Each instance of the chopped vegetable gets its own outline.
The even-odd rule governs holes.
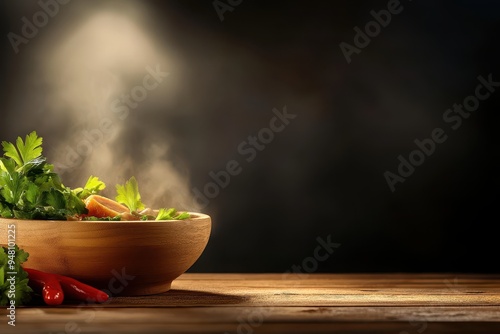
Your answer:
[[[72,190],[73,193],[79,198],[83,200],[84,200],[89,197],[89,196],[98,194],[103,190],[107,187],[106,186],[104,182],[100,181],[98,177],[92,176],[90,176],[85,185],[83,188],[77,188]]]
[[[28,303],[31,299],[32,290],[28,285],[28,275],[24,269],[20,266],[28,259],[29,254],[20,249],[16,246],[12,247],[0,247],[0,306],[5,306],[13,302],[18,306]]]
[[[124,213],[128,213],[128,208],[125,206],[113,200],[103,196],[97,195],[91,195],[85,200],[85,204],[88,210],[88,215],[102,218],[109,217],[115,217],[119,215],[123,215]]]
[[[130,212],[136,212],[145,208],[144,204],[141,201],[141,197],[139,193],[137,180],[133,176],[123,185],[116,185],[117,192],[116,201],[127,206]]]
[[[87,216],[82,218],[83,221],[121,221],[122,216],[120,215],[116,215],[118,216],[110,217],[105,217]]]
[[[172,208],[168,209],[164,208],[160,209],[156,218],[156,220],[181,220],[185,219],[190,218],[190,217],[189,213],[185,212],[177,212],[176,209]]]
[[[42,146],[43,140],[34,130],[23,139],[19,136],[15,143],[2,142],[4,154],[0,159],[0,217],[36,220],[142,220],[175,220],[191,218],[187,212],[178,212],[174,209],[160,209],[159,212],[145,207],[140,195],[137,179],[132,177],[123,185],[116,185],[116,201],[98,194],[107,187],[97,176],[90,176],[84,187],[72,189],[63,185],[57,173],[53,172],[54,166],[47,163],[46,159],[42,154]]]

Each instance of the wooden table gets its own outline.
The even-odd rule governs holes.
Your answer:
[[[108,304],[80,306],[76,304],[57,307],[26,307],[17,309],[16,327],[7,326],[6,309],[1,310],[0,333],[163,333],[167,332],[186,333],[389,333],[401,334],[444,333],[500,333],[500,275],[407,274],[224,274],[185,274],[173,283],[172,290],[164,294],[141,297],[113,297]]]

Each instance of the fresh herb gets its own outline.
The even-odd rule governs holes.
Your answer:
[[[176,209],[172,208],[167,209],[163,208],[158,211],[158,216],[157,214],[156,220],[181,220],[185,219],[190,218],[190,214],[186,212],[177,212]]]
[[[29,254],[19,249],[17,245],[14,248],[0,247],[0,306],[4,306],[8,305],[13,301],[16,306],[22,305],[28,303],[31,299],[32,290],[28,285],[28,275],[24,269],[20,266],[28,259]]]
[[[135,177],[131,177],[124,185],[116,185],[117,196],[115,197],[116,201],[128,207],[131,213],[137,212],[140,210],[144,209],[144,205],[141,201],[141,196],[138,189],[138,185],[137,181]]]
[[[87,216],[81,219],[84,221],[120,221],[122,217],[120,216],[122,215],[116,215],[118,216],[110,217],[103,217]]]
[[[84,187],[82,189],[81,187],[73,189],[72,192],[79,198],[83,200],[92,195],[98,194],[103,190],[107,187],[106,186],[104,182],[100,181],[98,177],[92,176],[90,176],[86,183]]]
[[[84,217],[88,214],[92,216],[99,216],[90,212],[86,207],[85,200],[92,195],[96,195],[106,188],[106,184],[94,176],[90,176],[83,188],[71,189],[63,185],[59,177],[54,171],[54,166],[47,163],[46,159],[42,154],[42,146],[43,140],[34,130],[23,139],[19,136],[15,143],[1,142],[4,153],[0,160],[0,217],[9,218],[37,220],[111,220],[109,221],[120,220],[120,216],[107,219],[102,217]],[[161,209],[157,215],[150,209],[144,210],[145,206],[142,202],[136,178],[132,176],[125,184],[116,186],[117,195],[116,202],[124,205],[129,209],[131,214],[141,220],[175,220],[191,218],[187,212],[178,212],[174,209]],[[146,215],[146,211],[152,213]]]
[[[16,143],[2,142],[4,156],[0,158],[0,215],[5,218],[67,220],[68,217],[87,213],[84,202],[67,187],[62,184],[60,178],[53,170],[53,165],[47,163],[45,158],[42,154],[42,139],[34,131],[27,135],[24,141],[21,137],[17,138]]]

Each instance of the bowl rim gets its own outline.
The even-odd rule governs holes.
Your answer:
[[[177,223],[187,223],[210,220],[211,222],[211,217],[207,214],[198,212],[186,211],[185,212],[189,213],[191,217],[186,219],[180,220],[137,220],[111,221],[71,220],[34,220],[26,219],[8,218],[0,217],[0,222],[2,221],[15,223],[22,222],[35,222],[36,224],[45,223],[78,224],[109,224],[113,225],[126,224],[154,224]]]

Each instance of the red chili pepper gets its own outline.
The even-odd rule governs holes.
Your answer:
[[[72,299],[85,301],[104,302],[108,300],[109,296],[104,292],[78,281],[78,280],[62,275],[46,273],[34,269],[24,268],[24,270],[29,274],[29,284],[36,292],[41,293],[47,305],[60,305],[64,299],[64,295]]]
[[[106,293],[100,290],[85,284],[76,280],[72,278],[60,275],[56,275],[56,276],[61,284],[65,294],[69,297],[73,299],[88,301],[100,302],[101,303],[107,301],[109,297]]]
[[[56,276],[42,272],[37,270],[24,268],[24,270],[28,273],[30,286],[37,292],[42,294],[44,300],[47,305],[59,305],[63,303],[64,297],[64,293],[59,281]]]

